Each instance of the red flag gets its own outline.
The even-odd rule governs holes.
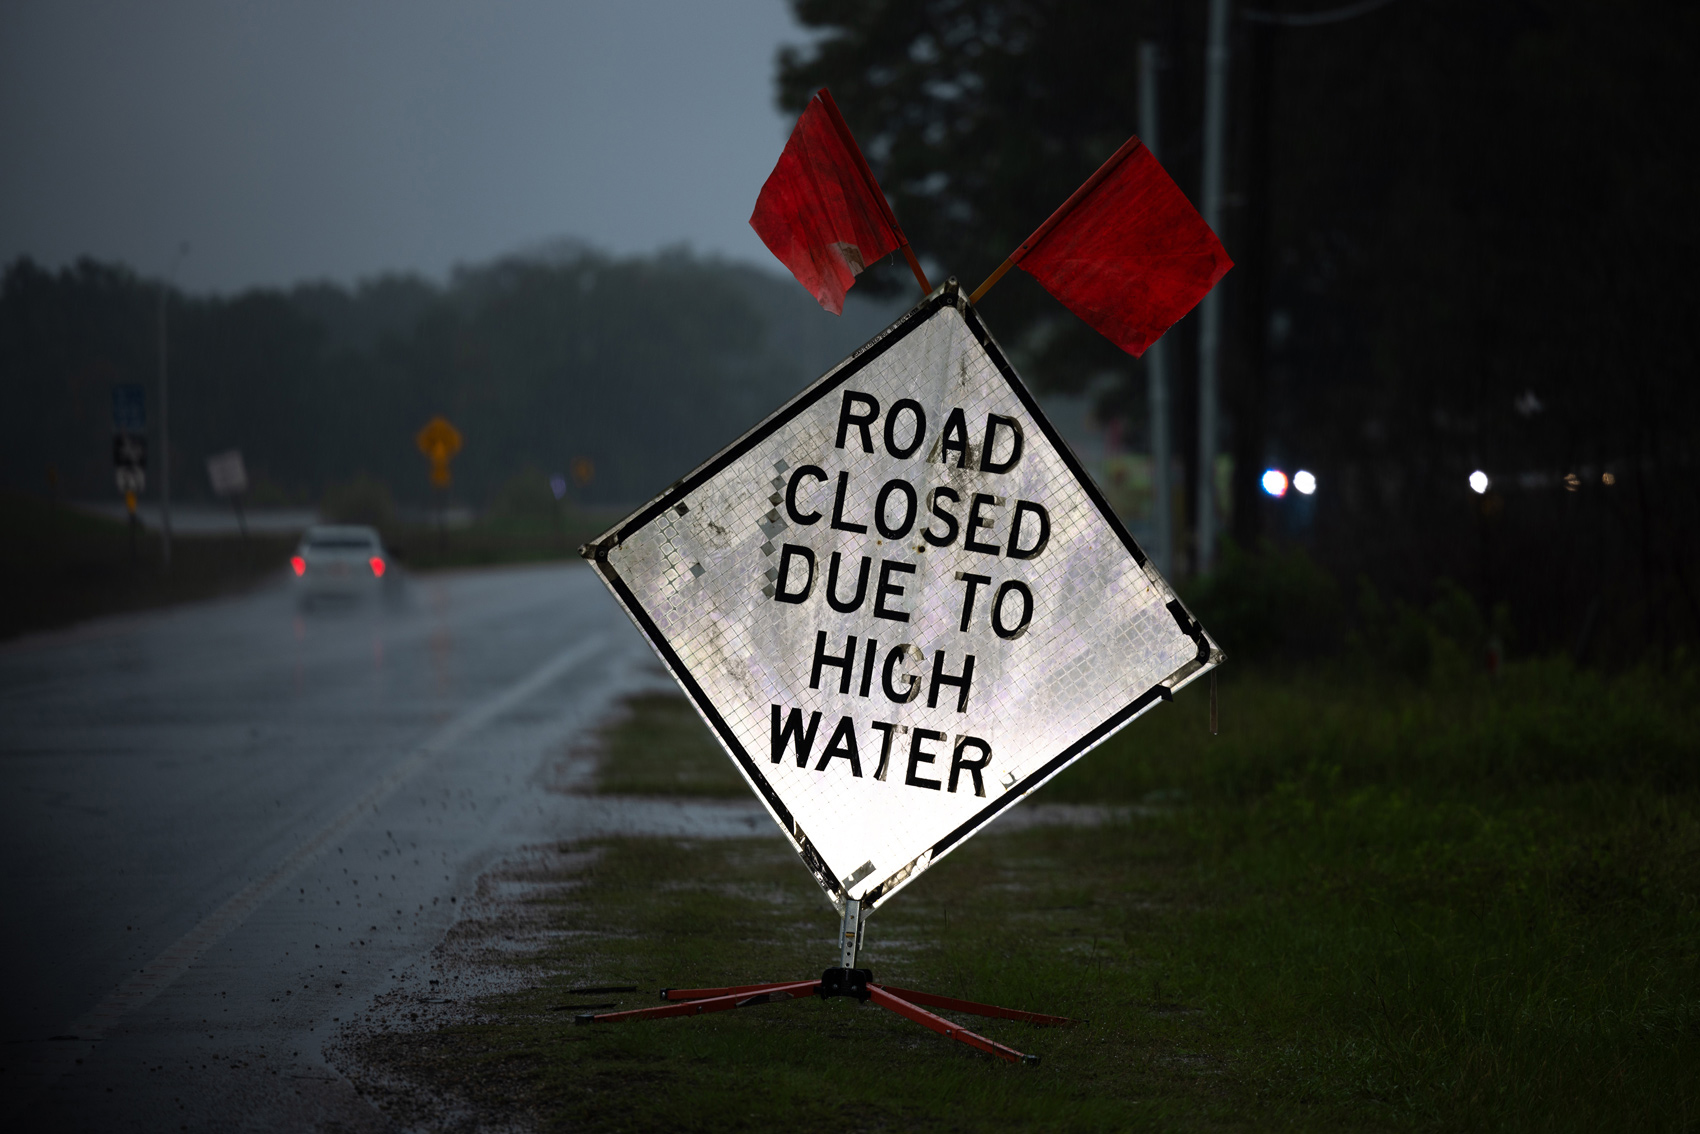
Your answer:
[[[823,89],[809,102],[760,194],[749,222],[766,245],[828,312],[841,315],[846,293],[862,270],[907,243],[893,214],[829,93]]]
[[[1142,142],[1131,138],[1005,262],[1022,268],[1088,324],[1136,357],[1202,299],[1233,265],[1216,236]],[[1001,268],[973,297],[977,298],[1006,268]]]

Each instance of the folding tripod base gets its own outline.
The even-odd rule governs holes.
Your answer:
[[[657,1007],[610,1013],[580,1014],[574,1022],[581,1025],[704,1014],[810,996],[827,997],[844,996],[873,1003],[951,1039],[1011,1062],[1038,1064],[1039,1056],[1024,1053],[985,1038],[925,1009],[922,1005],[992,1018],[1012,1019],[1045,1026],[1072,1026],[1075,1021],[1069,1018],[1005,1008],[873,983],[871,969],[829,967],[819,979],[721,988],[663,989],[660,996],[669,1003]]]

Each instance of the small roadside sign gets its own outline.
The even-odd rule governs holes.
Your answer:
[[[220,497],[237,496],[247,491],[248,480],[241,450],[231,450],[207,458],[207,470],[214,494]]]
[[[245,540],[248,536],[242,505],[242,495],[248,490],[248,480],[242,453],[237,448],[207,458],[207,468],[210,482],[215,495],[232,501],[241,535]]]
[[[146,487],[147,445],[144,389],[140,384],[126,383],[112,386],[113,461],[116,490],[125,497],[128,511],[134,516],[137,497]]]
[[[416,445],[423,454],[432,459],[450,459],[458,453],[462,446],[462,434],[442,416],[435,416],[422,427],[416,436]]]
[[[441,415],[433,417],[416,435],[416,446],[431,462],[430,476],[433,484],[440,488],[446,488],[451,482],[449,462],[462,448],[462,434]]]
[[[953,280],[745,435],[583,550],[688,695],[834,904],[872,909],[1105,739],[1221,662],[1222,654],[1121,523],[996,344]]]
[[[112,400],[112,423],[114,432],[120,434],[143,434],[146,428],[145,399],[144,387],[140,384],[126,383],[114,385],[111,390]]]
[[[144,435],[132,433],[116,433],[113,438],[113,462],[115,469],[124,469],[145,470],[147,463],[147,440]]]

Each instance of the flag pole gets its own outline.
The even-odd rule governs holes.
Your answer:
[[[1014,266],[1126,159],[1141,147],[1140,139],[1136,136],[1130,138],[1106,161],[1025,241],[970,295],[970,303],[975,303]]]
[[[931,294],[932,288],[909,243],[906,240],[899,246],[921,289],[924,296]]]
[[[1014,261],[1010,258],[1006,258],[993,273],[972,292],[969,300],[970,304],[974,304],[1014,266]]]
[[[853,155],[857,168],[872,196],[878,203],[888,224],[899,239],[899,246],[921,289],[923,296],[930,294],[933,289],[918,261],[881,188],[828,90],[823,87],[817,94],[828,116],[845,147]]]

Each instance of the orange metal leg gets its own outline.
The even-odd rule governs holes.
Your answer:
[[[872,983],[868,970],[831,968],[820,979],[716,988],[664,989],[660,994],[667,1003],[656,1007],[609,1013],[581,1014],[574,1019],[577,1024],[605,1023],[699,1015],[814,995],[863,998],[948,1038],[1010,1062],[1037,1064],[1040,1057],[1021,1052],[991,1040],[927,1010],[921,1005],[1048,1026],[1071,1026],[1075,1021],[1065,1017],[1005,1008],[912,990]]]
[[[1077,1022],[1071,1018],[988,1005],[887,985],[880,985],[888,992],[914,1004],[989,1017],[1017,1020],[1043,1026],[1070,1027]]]
[[[576,1024],[603,1023],[693,1015],[726,1010],[812,995],[822,982],[818,979],[787,984],[756,986],[756,991],[736,991],[725,995],[622,1012],[578,1015],[575,1019]]]
[[[739,995],[788,987],[797,982],[770,982],[761,984],[717,988],[681,989],[662,989],[660,993],[661,999],[668,1001],[688,1001]]]
[[[880,986],[869,984],[867,988],[872,1002],[947,1037],[993,1055],[1010,1062],[1039,1063],[1039,1056],[1025,1054],[974,1033],[911,1003]]]

